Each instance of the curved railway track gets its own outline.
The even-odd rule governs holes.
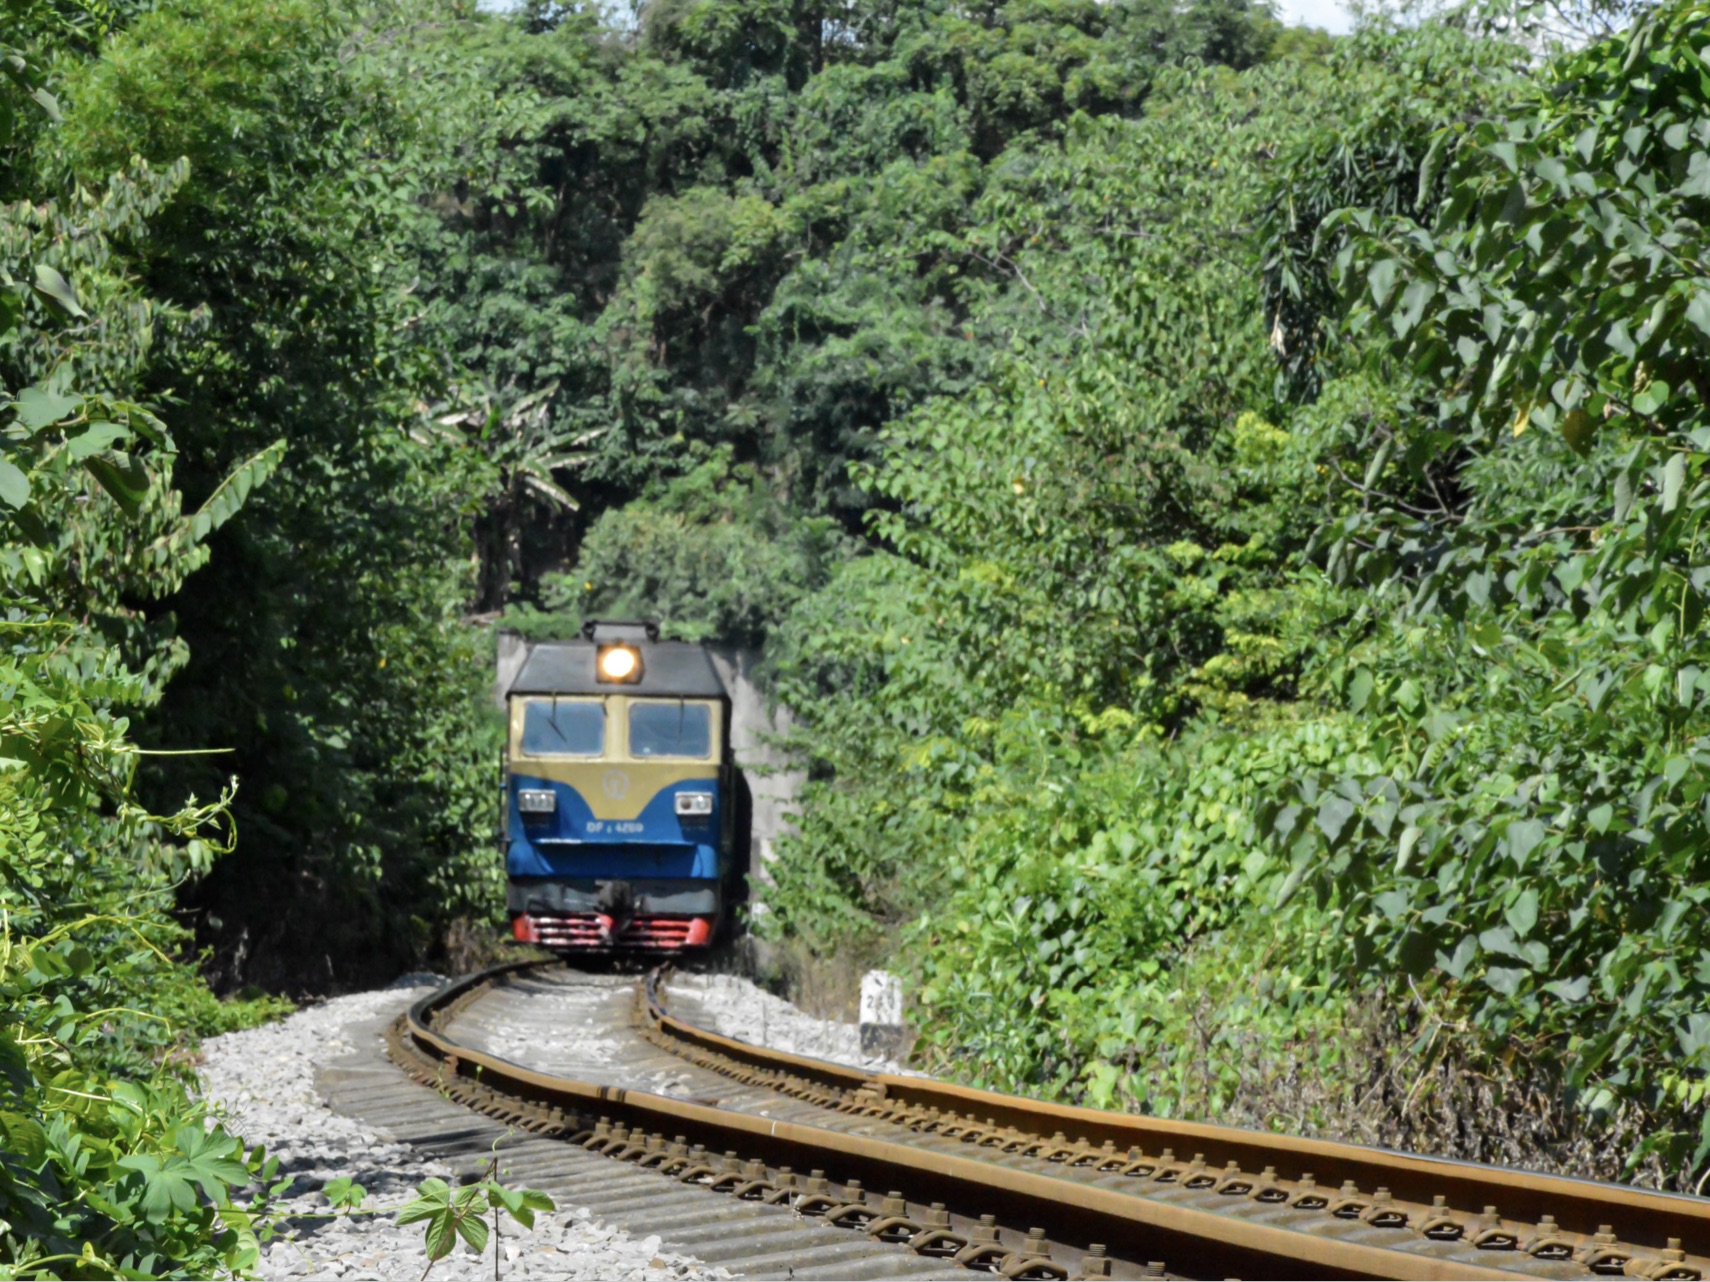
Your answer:
[[[1608,1275],[1688,1282],[1710,1275],[1710,1200],[1326,1142],[1048,1104],[915,1077],[873,1073],[748,1045],[699,1025],[690,1000],[669,1005],[659,972],[639,984],[587,977],[551,964],[522,963],[474,975],[426,997],[387,1031],[390,1057],[418,1082],[513,1135],[507,1162],[528,1174],[569,1170],[577,1200],[663,1235],[673,1246],[751,1277],[928,1277],[974,1268],[1012,1278],[1127,1277],[1569,1278]]]

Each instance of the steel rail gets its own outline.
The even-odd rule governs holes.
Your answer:
[[[1064,1157],[1099,1154],[1105,1147],[1156,1156],[1166,1152],[1202,1154],[1205,1168],[1222,1180],[1240,1173],[1253,1180],[1268,1172],[1275,1187],[1293,1196],[1309,1172],[1334,1207],[1339,1183],[1385,1190],[1413,1224],[1446,1211],[1470,1234],[1492,1206],[1500,1208],[1502,1220],[1546,1229],[1578,1251],[1602,1245],[1606,1259],[1625,1254],[1639,1267],[1629,1274],[1688,1282],[1710,1274],[1710,1199],[1396,1151],[1202,1123],[1151,1118],[1039,1101],[918,1077],[878,1073],[758,1047],[671,1016],[662,995],[663,974],[655,971],[645,981],[647,1019],[662,1045],[677,1044],[680,1053],[699,1054],[724,1071],[739,1063],[761,1078],[802,1079],[846,1098],[867,1094],[867,1112],[934,1129],[982,1124],[1025,1137],[1076,1136]],[[1690,1255],[1681,1249],[1683,1240],[1699,1248]]]
[[[1104,1243],[1113,1255],[1082,1264],[1090,1277],[1143,1270],[1143,1261],[1161,1258],[1201,1276],[1429,1278],[1562,1277],[1594,1271],[1661,1279],[1702,1277],[1700,1258],[1689,1258],[1669,1239],[1710,1230],[1710,1202],[1591,1182],[1194,1123],[1176,1123],[1032,1101],[921,1078],[872,1073],[750,1045],[697,1026],[668,1012],[658,972],[648,977],[637,1005],[638,1022],[649,1039],[705,1067],[833,1109],[896,1124],[878,1135],[764,1117],[699,1099],[687,1100],[555,1076],[457,1042],[443,1031],[453,1014],[508,977],[550,963],[514,963],[455,982],[414,1005],[394,1035],[394,1057],[456,1098],[532,1130],[589,1138],[596,1115],[636,1137],[676,1134],[715,1152],[736,1151],[767,1170],[822,1168],[872,1187],[903,1189],[945,1204],[964,1226],[985,1213],[1010,1226],[1047,1224],[1060,1251]],[[1176,1147],[1206,1156],[1164,1178],[1260,1170],[1276,1202],[1313,1188],[1307,1170],[1385,1187],[1380,1216],[1369,1215],[1375,1196],[1324,1191],[1345,1215],[1295,1216],[1287,1225],[1185,1205],[1089,1183],[1085,1169],[1126,1146],[1125,1162]],[[1563,1249],[1528,1255],[1514,1219],[1485,1221],[1508,1251],[1433,1253],[1352,1240],[1366,1224],[1457,1224],[1455,1214],[1494,1202],[1535,1224],[1530,1243],[1553,1242]],[[977,1144],[923,1146],[909,1131],[954,1135],[972,1130],[998,1146],[1061,1160],[1061,1175],[1002,1164]],[[1566,1249],[1597,1249],[1596,1267],[1572,1267]],[[1591,1236],[1613,1221],[1625,1226],[1619,1240]]]

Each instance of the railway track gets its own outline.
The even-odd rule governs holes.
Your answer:
[[[507,1133],[506,1165],[543,1188],[549,1174],[582,1205],[660,1235],[674,1247],[750,1277],[963,1277],[970,1268],[1014,1278],[1161,1277],[1570,1278],[1607,1275],[1690,1282],[1710,1274],[1710,1200],[1291,1137],[1052,1105],[915,1077],[873,1073],[751,1046],[703,1028],[690,1001],[671,1002],[657,972],[638,985],[527,963],[486,972],[433,993],[387,1031],[390,1057],[421,1085],[405,1103],[397,1084],[364,1079],[345,1106],[391,1109],[450,1154],[478,1155]]]

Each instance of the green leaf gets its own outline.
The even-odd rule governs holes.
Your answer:
[[[1694,292],[1685,310],[1685,319],[1706,336],[1710,336],[1710,291],[1699,289]]]
[[[1377,487],[1394,449],[1394,438],[1384,441],[1369,462],[1363,482],[1364,489],[1373,489]]]
[[[31,489],[29,480],[25,473],[9,460],[0,457],[0,500],[15,509],[22,509],[29,501]]]
[[[15,289],[0,286],[0,337],[8,334],[18,326],[22,319],[24,310],[22,300]]]
[[[1407,911],[1411,903],[1411,898],[1407,891],[1400,889],[1383,892],[1374,898],[1373,904],[1386,919],[1394,920]]]
[[[461,1217],[457,1222],[457,1232],[470,1247],[478,1252],[483,1251],[489,1239],[490,1230],[485,1220],[478,1214],[471,1214]]]
[[[142,1177],[144,1188],[141,1203],[145,1218],[150,1222],[158,1224],[166,1221],[174,1211],[188,1212],[196,1206],[195,1187],[187,1176],[187,1165],[180,1158],[164,1162],[154,1155],[132,1155],[119,1159],[118,1166],[138,1173]]]
[[[1434,187],[1441,173],[1448,149],[1446,143],[1449,136],[1449,130],[1438,130],[1433,134],[1431,143],[1421,163],[1418,184],[1416,191],[1416,203],[1423,207],[1430,201]]]
[[[36,87],[30,90],[30,98],[37,103],[52,122],[56,124],[63,123],[63,117],[56,97],[44,88]]]
[[[47,1153],[47,1136],[41,1125],[32,1118],[10,1112],[0,1112],[0,1138],[4,1139],[6,1153],[21,1160],[26,1167],[37,1167],[45,1160]]]
[[[1367,275],[1374,306],[1381,310],[1391,295],[1401,265],[1398,259],[1386,258],[1378,261],[1371,266]]]
[[[1331,794],[1321,801],[1317,811],[1317,825],[1329,842],[1334,843],[1344,830],[1348,821],[1355,812],[1355,804],[1338,795]]]
[[[451,1200],[451,1205],[460,1211],[475,1210],[478,1214],[488,1209],[488,1190],[492,1185],[491,1180],[464,1186],[456,1191]]]
[[[11,512],[11,518],[18,532],[29,543],[37,548],[44,549],[52,547],[55,541],[54,533],[42,518],[34,503]]]
[[[1668,404],[1672,388],[1664,379],[1654,378],[1635,394],[1632,401],[1633,408],[1640,414],[1653,417]]]
[[[1489,967],[1484,976],[1484,982],[1495,991],[1505,997],[1514,997],[1529,972],[1520,968],[1498,967]]]
[[[1526,888],[1517,900],[1506,909],[1505,917],[1517,936],[1523,938],[1528,935],[1535,925],[1538,917],[1539,900],[1536,889]]]
[[[45,264],[37,264],[35,269],[36,283],[34,288],[37,294],[66,315],[75,318],[84,318],[87,314],[80,305],[70,284],[57,270]]]
[[[521,478],[525,488],[555,504],[572,511],[580,510],[580,502],[566,490],[550,479],[531,473],[524,473]]]
[[[1423,316],[1425,308],[1435,294],[1436,286],[1428,280],[1413,280],[1404,290],[1400,307],[1392,322],[1394,330],[1398,337],[1408,337],[1418,325]]]
[[[133,456],[116,452],[109,455],[93,455],[85,461],[86,468],[127,514],[133,516],[138,515],[149,488],[150,476],[145,466]]]
[[[494,1182],[487,1185],[489,1195],[495,1204],[503,1208],[509,1215],[525,1228],[533,1228],[535,1219],[534,1210],[529,1203],[530,1190],[510,1190]]]
[[[1396,872],[1401,873],[1406,869],[1423,831],[1418,825],[1406,824],[1403,829],[1399,839]]]
[[[1361,667],[1356,672],[1348,687],[1348,698],[1350,710],[1356,713],[1363,711],[1371,695],[1375,682],[1373,675],[1369,669]]]
[[[1496,926],[1481,932],[1478,937],[1479,946],[1486,951],[1498,953],[1508,956],[1520,956],[1520,948],[1510,928],[1506,926]]]
[[[83,397],[51,393],[34,386],[23,389],[19,394],[13,408],[20,422],[33,434],[53,425],[72,415],[82,403]]]
[[[1543,991],[1550,993],[1565,1002],[1576,1003],[1583,1001],[1590,991],[1591,977],[1582,976],[1569,980],[1555,981],[1542,985]]]
[[[235,467],[194,514],[187,518],[176,528],[156,541],[152,547],[182,552],[200,543],[240,510],[255,487],[265,482],[281,464],[285,454],[285,442],[277,441]]]
[[[523,1209],[528,1211],[545,1212],[551,1212],[557,1209],[555,1201],[545,1192],[533,1189],[523,1189],[522,1194]]]
[[[430,1260],[437,1260],[446,1257],[454,1247],[457,1239],[457,1213],[447,1206],[438,1210],[429,1218],[425,1234],[425,1247]]]
[[[1309,864],[1303,861],[1291,870],[1279,887],[1274,900],[1274,908],[1279,909],[1285,906],[1297,891],[1308,873]]]
[[[446,1182],[436,1177],[431,1177],[418,1185],[418,1196],[399,1208],[396,1219],[397,1224],[404,1225],[428,1218],[449,1207],[450,1197],[450,1187]]]
[[[1622,468],[1616,475],[1613,488],[1614,505],[1613,516],[1617,522],[1625,521],[1632,510],[1636,495],[1631,472],[1626,468]]]
[[[1694,1012],[1687,1016],[1686,1025],[1678,1034],[1679,1046],[1689,1063],[1696,1060],[1710,1064],[1710,1013]]]
[[[220,1129],[207,1131],[195,1126],[184,1125],[173,1128],[172,1138],[181,1155],[168,1160],[168,1168],[182,1172],[185,1177],[197,1183],[211,1202],[223,1201],[228,1187],[248,1181],[250,1171],[241,1160],[242,1147],[240,1142]]]
[[[1568,181],[1568,172],[1565,164],[1555,157],[1545,157],[1533,164],[1533,170],[1541,180],[1560,190],[1566,189]]]
[[[1437,955],[1437,964],[1444,971],[1457,980],[1464,978],[1467,969],[1478,953],[1477,939],[1469,934],[1461,939],[1452,955],[1447,955],[1439,951]]]
[[[1664,470],[1661,507],[1663,512],[1670,513],[1677,507],[1686,476],[1686,457],[1684,453],[1676,452],[1670,456]]]
[[[1506,831],[1504,840],[1510,857],[1517,865],[1524,866],[1530,854],[1547,835],[1547,828],[1543,822],[1533,819],[1511,821]]]
[[[83,431],[70,438],[67,443],[67,457],[74,462],[80,462],[129,438],[131,434],[126,427],[109,422],[99,421],[90,423]]]
[[[1564,439],[1575,452],[1583,456],[1589,453],[1596,434],[1597,421],[1583,407],[1576,407],[1567,413],[1562,419],[1562,431]]]
[[[359,1208],[366,1199],[366,1189],[348,1176],[340,1176],[330,1181],[324,1186],[323,1193],[332,1205],[339,1208]]]
[[[1396,705],[1410,714],[1418,710],[1421,700],[1421,692],[1417,683],[1410,677],[1405,679],[1396,687],[1393,697]]]

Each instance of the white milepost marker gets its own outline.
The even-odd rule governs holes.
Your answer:
[[[893,1057],[900,1053],[903,1043],[903,989],[899,978],[883,970],[872,970],[863,975],[861,982],[859,1013],[860,1040],[863,1053]]]

